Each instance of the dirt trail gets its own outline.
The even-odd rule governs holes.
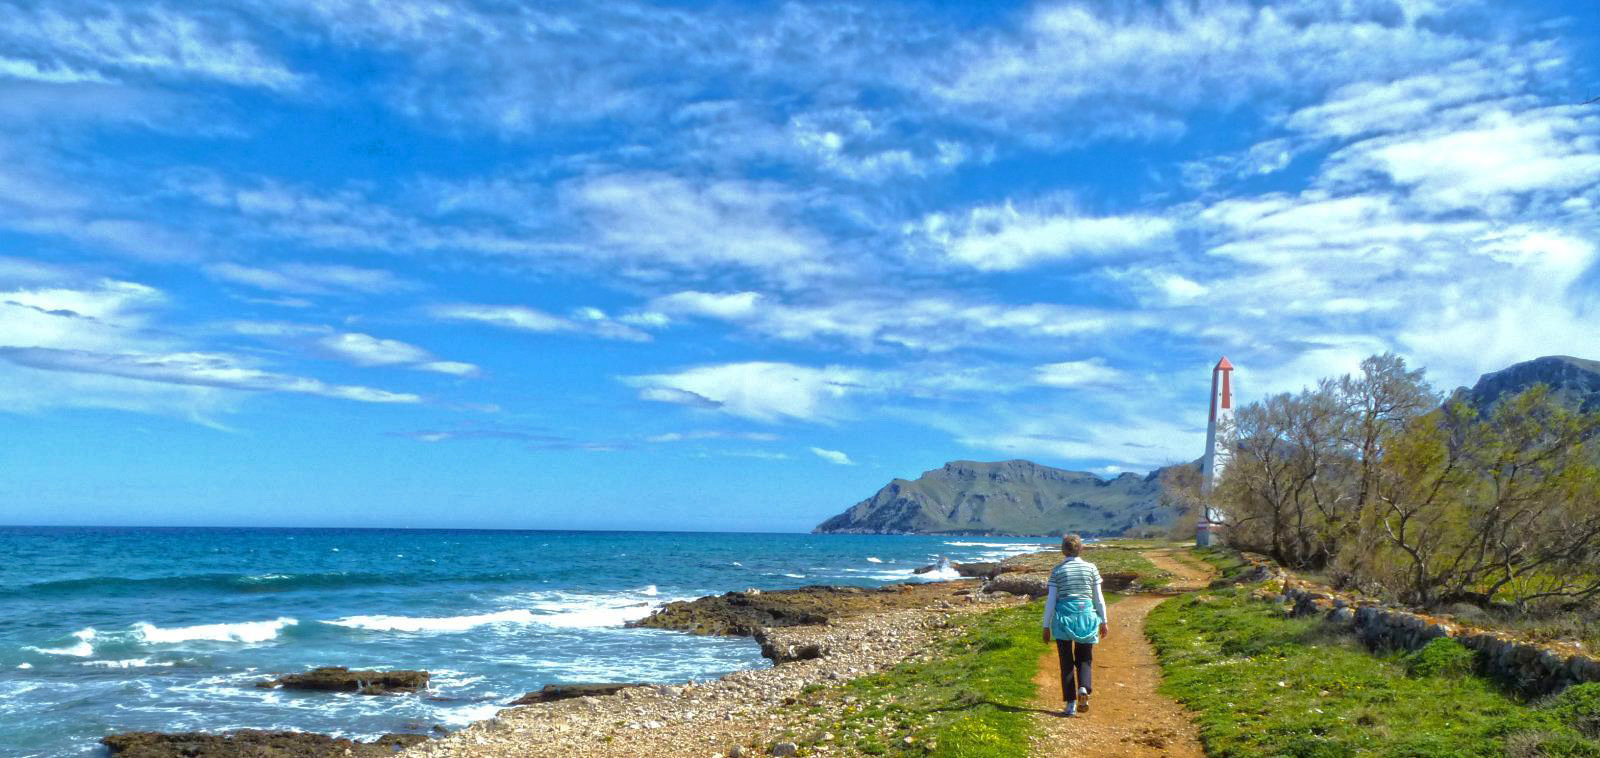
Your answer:
[[[1035,706],[1050,712],[1035,715],[1037,730],[1030,754],[1037,756],[1071,756],[1075,758],[1091,758],[1119,756],[1204,756],[1195,725],[1181,705],[1156,691],[1162,676],[1144,632],[1145,617],[1166,595],[1145,594],[1128,596],[1108,609],[1111,629],[1107,638],[1095,648],[1093,680],[1095,690],[1089,714],[1066,718],[1055,715],[1063,709],[1058,660],[1053,651],[1041,658],[1035,678],[1040,690]],[[1169,591],[1185,591],[1202,588],[1211,575],[1208,568],[1176,558],[1171,550],[1149,550],[1143,554],[1159,568],[1175,575]]]

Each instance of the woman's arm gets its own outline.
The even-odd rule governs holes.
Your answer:
[[[1102,625],[1108,623],[1107,613],[1102,591],[1102,581],[1097,570],[1096,573],[1093,594],[1093,598],[1094,606],[1100,618]]]
[[[1057,600],[1057,591],[1055,586],[1052,582],[1049,587],[1044,608],[1042,626],[1047,629],[1051,627],[1052,617]]]

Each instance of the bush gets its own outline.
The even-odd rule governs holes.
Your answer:
[[[1548,699],[1540,707],[1550,712],[1573,729],[1590,738],[1600,738],[1600,683],[1589,682],[1573,686]]]
[[[1414,677],[1446,677],[1457,678],[1473,673],[1475,666],[1476,656],[1474,652],[1453,639],[1440,638],[1431,641],[1422,648],[1406,655],[1404,660],[1408,674]]]

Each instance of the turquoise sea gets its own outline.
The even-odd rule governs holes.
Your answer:
[[[275,529],[0,528],[0,754],[26,756],[95,755],[105,734],[135,730],[295,729],[364,738],[395,731],[426,731],[437,723],[452,729],[489,716],[511,699],[547,683],[610,681],[684,682],[767,665],[754,642],[621,627],[667,601],[754,587],[773,589],[818,584],[874,585],[952,578],[948,571],[917,577],[911,570],[942,558],[966,562],[1048,547],[1041,539],[720,533]],[[262,690],[252,684],[273,674],[322,666],[426,669],[434,674],[430,690],[421,696],[375,697]]]

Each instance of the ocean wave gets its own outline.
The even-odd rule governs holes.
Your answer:
[[[26,646],[22,649],[44,654],[77,657],[88,657],[94,654],[93,640],[98,636],[95,629],[91,627],[72,633],[72,637],[76,638],[77,642],[57,647],[46,647]]]
[[[453,582],[487,584],[523,582],[541,578],[525,572],[506,572],[456,576],[429,572],[316,572],[300,573],[265,572],[253,574],[218,573],[193,574],[158,577],[99,577],[46,581],[0,591],[0,597],[84,595],[142,595],[159,590],[252,593],[288,592],[298,590],[395,585],[410,586],[426,583],[446,583]]]
[[[153,662],[148,658],[137,658],[135,659],[103,660],[86,661],[77,664],[81,666],[105,668],[116,668],[120,669],[152,667],[171,667],[177,664],[173,661],[161,661]]]
[[[662,603],[672,599],[662,600],[654,584],[640,592],[630,593],[600,594],[561,592],[537,593],[520,596],[531,608],[540,612],[536,622],[548,626],[566,628],[598,628],[619,627],[627,622],[643,618]],[[640,600],[641,596],[653,599],[648,601]]]
[[[866,562],[877,563],[883,563],[883,561],[876,557],[870,556],[866,558]]]
[[[194,641],[261,643],[275,639],[283,629],[298,623],[295,618],[281,617],[270,621],[206,624],[181,627],[163,628],[144,622],[135,623],[133,630],[142,641],[152,644],[175,644]]]
[[[328,624],[349,628],[377,631],[392,631],[418,633],[423,632],[459,632],[486,625],[503,623],[522,624],[533,623],[539,619],[531,610],[519,609],[491,613],[446,617],[415,617],[384,615],[361,615],[321,622]]]

